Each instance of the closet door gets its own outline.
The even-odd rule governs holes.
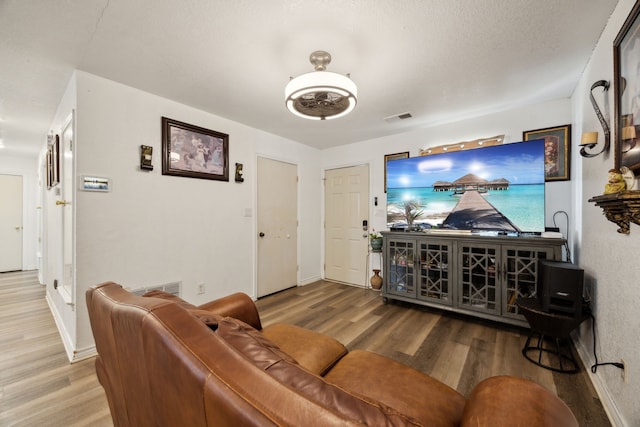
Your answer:
[[[257,206],[258,250],[257,261],[258,265],[257,292],[259,297],[271,294],[297,285],[297,274],[298,268],[297,245],[298,207],[297,196],[297,165],[265,158],[258,156],[257,167]]]

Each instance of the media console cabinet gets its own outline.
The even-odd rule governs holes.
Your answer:
[[[535,296],[538,271],[538,259],[562,260],[562,249],[565,243],[564,239],[533,236],[511,236],[407,232],[383,232],[384,263],[382,296],[385,303],[393,299],[467,314],[500,322],[523,326],[529,325],[515,303],[517,298]]]

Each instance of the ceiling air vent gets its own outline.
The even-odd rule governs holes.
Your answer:
[[[384,118],[385,122],[392,123],[411,118],[412,117],[411,113],[407,112],[395,115]]]

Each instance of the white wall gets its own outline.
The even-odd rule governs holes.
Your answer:
[[[640,251],[640,228],[632,223],[630,236],[616,233],[618,227],[604,218],[602,209],[587,201],[590,197],[602,194],[609,169],[614,167],[614,131],[613,42],[636,0],[621,0],[613,14],[594,51],[590,62],[573,97],[574,125],[576,135],[589,131],[599,131],[599,140],[603,138],[602,129],[588,97],[591,85],[596,81],[603,79],[611,82],[611,88],[605,95],[601,87],[592,91],[612,129],[612,146],[608,155],[582,159],[576,181],[576,208],[582,212],[582,224],[576,256],[577,262],[585,271],[585,283],[591,291],[593,299],[591,304],[597,323],[597,351],[599,362],[616,362],[625,359],[627,383],[622,380],[620,370],[612,366],[599,367],[592,377],[610,411],[616,425],[640,426],[640,407],[638,401],[640,394],[640,341],[637,334],[640,329],[640,317],[637,312],[640,305],[640,289],[638,285],[638,255]],[[591,323],[586,321],[582,326],[578,343],[581,356],[588,366],[594,363]]]
[[[39,229],[38,224],[40,201],[38,191],[38,158],[35,156],[24,156],[8,155],[0,152],[0,174],[23,176],[23,233],[22,266],[23,270],[34,270],[39,267],[37,254],[38,250]]]
[[[371,179],[370,215],[372,227],[379,231],[386,230],[386,195],[384,191],[384,155],[393,153],[409,151],[411,156],[418,156],[421,149],[433,146],[471,140],[505,134],[505,143],[522,141],[523,131],[568,124],[571,124],[571,106],[569,98],[553,101],[457,122],[413,131],[405,133],[332,148],[322,152],[322,168],[326,169],[362,163],[369,163]],[[554,212],[563,210],[572,218],[571,197],[571,181],[546,183],[546,200],[547,226],[553,226],[552,217]],[[558,216],[557,221],[565,236],[567,235],[564,217]],[[378,206],[374,207],[373,198],[378,196]]]
[[[82,72],[77,72],[77,125],[76,144],[77,174],[107,177],[112,180],[112,191],[108,193],[78,191],[76,195],[77,335],[77,348],[82,349],[93,344],[83,295],[88,287],[110,280],[131,288],[182,281],[184,299],[197,304],[237,291],[256,296],[256,242],[255,217],[245,217],[245,209],[256,212],[256,160],[259,155],[298,164],[299,180],[299,283],[306,283],[320,278],[320,212],[321,177],[317,150],[204,112],[142,91]],[[229,134],[229,164],[244,163],[245,183],[234,183],[232,168],[229,182],[161,175],[161,116]],[[138,170],[140,144],[152,146],[154,170],[150,172]],[[201,282],[206,283],[206,294],[198,295],[196,285]]]

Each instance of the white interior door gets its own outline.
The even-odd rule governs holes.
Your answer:
[[[369,170],[368,165],[328,170],[325,173],[325,279],[354,284],[365,285],[366,275],[366,263],[368,247],[368,236],[367,227],[363,226],[363,221],[368,221],[369,179]]]
[[[297,273],[298,269],[297,250],[297,166],[289,163],[258,157],[257,166],[257,202],[258,252],[257,256],[258,272],[258,296],[260,297],[292,287],[297,286]]]
[[[74,188],[73,151],[74,137],[73,133],[74,129],[74,113],[66,122],[62,132],[61,149],[62,153],[60,178],[61,196],[63,201],[62,208],[62,257],[61,261],[62,265],[62,274],[63,280],[62,284],[64,293],[68,301],[74,301],[74,287],[73,274],[74,270],[73,255],[73,218],[74,212],[73,208]]]
[[[0,197],[2,197],[2,203],[0,203],[0,272],[15,271],[22,270],[23,230],[22,218],[23,204],[23,180],[22,176],[14,175],[0,175]]]

